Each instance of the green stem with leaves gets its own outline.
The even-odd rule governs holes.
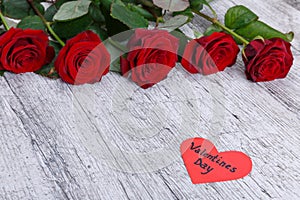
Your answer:
[[[238,34],[229,28],[227,27],[218,20],[219,19],[209,17],[209,16],[196,10],[193,10],[194,13],[207,20],[218,26],[242,42],[246,45],[250,42],[243,37]]]
[[[0,17],[3,24],[4,28],[8,31],[10,28],[7,23],[4,17],[4,16],[0,10]]]
[[[54,31],[51,26],[50,23],[51,22],[48,22],[36,7],[33,2],[33,0],[27,0],[27,1],[31,7],[40,18],[46,27],[47,29],[50,33],[61,45],[61,46],[65,46],[65,44]]]

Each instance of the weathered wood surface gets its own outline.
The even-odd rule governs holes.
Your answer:
[[[245,79],[241,57],[236,65],[222,73],[206,77],[188,74],[178,66],[167,79],[150,89],[144,91],[131,82],[112,72],[104,78],[102,82],[91,86],[70,86],[58,80],[50,80],[31,73],[20,75],[6,73],[4,77],[0,77],[1,108],[0,113],[1,134],[0,141],[0,199],[130,199],[300,199],[300,163],[299,159],[300,149],[300,70],[300,4],[295,0],[280,1],[276,0],[233,0],[227,1],[215,0],[213,4],[218,13],[224,14],[226,9],[236,4],[248,5],[252,9],[265,21],[283,31],[295,30],[296,36],[293,45],[295,63],[288,77],[284,80],[255,84]],[[205,137],[212,140],[220,151],[239,150],[248,154],[253,159],[253,170],[249,176],[235,181],[197,185],[191,183],[180,156],[179,145],[183,140],[195,136]],[[207,25],[203,20],[195,19],[192,25],[201,31]]]

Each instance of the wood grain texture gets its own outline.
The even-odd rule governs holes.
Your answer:
[[[237,64],[221,73],[207,77],[187,74],[179,64],[170,74],[168,78],[152,88],[145,90],[140,89],[133,83],[115,73],[109,73],[101,82],[94,85],[70,86],[58,80],[50,80],[31,73],[16,75],[7,72],[4,77],[0,77],[0,120],[2,137],[0,139],[0,199],[36,199],[41,200],[64,199],[221,199],[300,199],[300,171],[299,167],[300,141],[300,71],[300,9],[297,1],[261,0],[235,0],[225,1],[215,0],[212,5],[223,15],[229,7],[238,4],[247,5],[260,16],[262,20],[283,31],[295,30],[296,36],[292,46],[295,59],[294,65],[287,79],[255,84],[246,80],[242,61],[239,56]],[[197,185],[193,185],[190,180],[180,157],[179,146],[183,140],[195,136],[203,137],[213,140],[219,151],[238,150],[246,153],[253,159],[253,170],[249,176],[235,181]],[[208,24],[197,17],[190,27],[203,31]]]

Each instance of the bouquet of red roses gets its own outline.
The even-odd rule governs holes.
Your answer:
[[[118,72],[123,76],[129,78],[143,88],[147,89],[165,78],[179,61],[186,71],[193,74],[198,73],[205,75],[213,74],[223,70],[235,64],[238,55],[241,50],[245,68],[246,77],[254,82],[267,81],[286,77],[293,63],[293,57],[290,43],[293,39],[293,33],[281,33],[258,19],[260,18],[245,6],[239,5],[228,9],[223,23],[218,20],[217,14],[207,0],[175,0],[79,0],[75,1],[63,0],[52,1],[40,0],[2,0],[0,16],[4,29],[0,38],[0,69],[2,74],[6,71],[17,73],[34,72],[50,78],[59,78],[70,84],[82,84],[99,82],[109,71]],[[182,27],[189,23],[194,17],[200,17],[211,22],[211,26],[209,26],[203,35],[195,30],[193,39],[184,34]],[[5,18],[19,19],[17,27],[9,27]],[[203,6],[209,8],[211,14],[202,13]]]

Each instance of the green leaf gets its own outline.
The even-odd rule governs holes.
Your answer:
[[[0,70],[0,76],[4,76],[5,70]]]
[[[202,4],[207,6],[210,7],[210,4],[208,4],[212,1],[202,0],[194,0],[194,1],[202,3]]]
[[[50,78],[59,78],[59,76],[57,72],[55,70],[54,63],[56,59],[55,57],[52,62],[49,64],[42,67],[42,68],[35,72],[35,73],[40,75],[43,76]],[[50,45],[54,47],[55,53],[56,57],[57,56],[61,48],[61,46],[60,44],[53,41],[50,41]]]
[[[28,16],[30,7],[27,2],[26,0],[4,0],[2,1],[3,11],[4,9],[3,13],[4,15],[10,17],[10,18],[19,19]]]
[[[153,3],[157,6],[165,10],[172,11],[182,11],[189,7],[190,5],[189,1],[185,0],[153,0]]]
[[[98,24],[95,23],[91,25],[88,27],[88,30],[90,30],[97,34],[98,34],[102,41],[106,40],[108,37],[108,36],[107,32],[98,25]]]
[[[154,16],[148,11],[143,8],[143,7],[136,5],[129,3],[131,4],[127,4],[127,8],[134,12],[138,13],[140,15],[149,20],[154,21],[156,20]]]
[[[189,0],[190,4],[190,8],[193,9],[194,9],[198,11],[203,9],[203,1],[201,0]]]
[[[111,5],[113,2],[113,0],[101,0],[101,4],[105,10],[110,10],[111,6]]]
[[[123,23],[116,19],[115,19],[111,16],[111,12],[110,8],[111,6],[112,0],[101,0],[101,6],[100,6],[102,13],[103,14],[105,18],[105,23],[108,25],[105,27],[107,30],[107,32],[109,36],[112,36],[116,34],[120,33],[124,31],[129,30],[128,26],[127,26]],[[108,24],[113,24],[113,26],[109,26]]]
[[[89,14],[95,22],[100,23],[101,23],[105,22],[105,18],[100,9],[101,8],[97,6],[93,3],[92,3],[89,8]]]
[[[111,16],[115,19],[116,19],[120,21],[130,28],[137,28],[148,27],[148,20],[147,20],[143,17],[137,13],[132,11],[128,8],[122,2],[118,1],[114,3],[113,3],[111,7]]]
[[[104,41],[104,44],[111,56],[111,60],[110,71],[116,72],[120,73],[121,72],[120,65],[120,55],[123,55],[124,53],[124,51],[119,48],[117,48],[115,44],[114,46],[113,43],[118,45],[117,46],[122,46],[121,43],[120,43],[116,41],[112,41],[112,39],[108,39]],[[125,45],[122,49],[126,49]]]
[[[54,4],[49,7],[48,8],[45,12],[44,16],[47,21],[49,22],[53,21],[53,18],[56,13],[57,13],[58,9],[56,5]]]
[[[121,1],[127,4],[128,3],[133,4],[137,4],[135,3],[139,2],[139,0],[123,0]]]
[[[41,17],[35,16],[29,16],[24,18],[18,23],[17,28],[26,29],[28,28],[38,30],[45,30],[45,26],[40,18]]]
[[[35,72],[35,73],[40,75],[43,76],[50,78],[56,79],[60,77],[59,76],[57,72],[56,70],[55,72],[55,68],[53,63],[46,65],[42,67],[42,68]]]
[[[204,34],[206,36],[208,36],[215,32],[221,32],[222,31],[222,27],[221,29],[220,27],[215,25],[212,25],[208,27]]]
[[[194,16],[193,12],[191,8],[187,8],[186,10],[177,12],[173,12],[173,16],[182,15],[189,17],[189,20],[191,20]]]
[[[64,39],[68,39],[87,29],[93,22],[92,18],[88,15],[85,15],[85,16],[78,18],[74,20],[63,22],[55,22],[52,26],[53,29],[55,33],[59,35],[58,36]]]
[[[160,24],[159,24],[158,28],[161,29],[166,30],[170,32],[180,27],[186,23],[187,23],[187,22],[189,18],[186,16],[182,15],[178,15],[174,17],[173,17],[166,21],[164,22],[166,23]]]
[[[89,7],[91,3],[91,1],[87,0],[79,0],[77,1],[73,1],[64,3],[59,9],[57,13],[54,15],[53,20],[56,21],[67,21],[71,20],[76,19],[85,15],[89,12]]]
[[[8,17],[15,19],[20,19],[30,15],[30,10],[32,10],[27,1],[28,0],[2,0],[2,2],[3,14]],[[34,2],[38,9],[43,9],[39,3],[41,1],[36,0]],[[33,14],[32,12],[31,14]]]
[[[55,6],[58,8],[60,8],[64,3],[72,1],[73,0],[56,0],[55,2]]]
[[[67,2],[71,1],[73,0],[56,0],[56,2],[49,7],[48,8],[45,12],[44,16],[48,22],[52,22],[53,20],[53,18],[54,16],[62,5]]]
[[[235,6],[229,9],[225,15],[225,24],[228,28],[232,29],[236,29],[241,28],[253,22],[258,20],[258,16],[250,10],[244,6],[240,5],[236,6]]]
[[[44,6],[38,3],[34,3],[35,6],[39,11],[42,15],[44,14],[45,10]],[[31,7],[29,10],[29,15],[33,16],[37,14],[36,13]]]
[[[113,24],[113,26],[106,26],[107,32],[109,36],[112,36],[116,34],[120,33],[124,31],[129,30],[128,26],[127,26],[123,23],[116,19],[112,18],[112,16],[110,14],[110,7],[109,10],[106,10],[106,7],[104,6],[103,5],[105,1],[106,0],[104,0],[101,5],[101,9],[103,16],[104,14],[105,19],[105,23],[108,24]]]
[[[210,2],[212,1],[202,0],[194,0],[195,3],[199,4],[199,3],[207,6],[211,11],[214,15],[216,18],[217,16],[216,11],[213,9],[209,3]],[[202,9],[202,7],[199,8]]]
[[[179,39],[179,44],[180,42],[179,48],[177,54],[179,58],[179,60],[180,62],[183,55],[185,48],[187,44],[191,38],[188,37],[178,29],[176,30],[175,30],[169,33]]]
[[[120,62],[120,60],[116,60],[110,64],[110,69],[109,70],[113,72],[121,73]]]
[[[49,42],[50,46],[54,47],[55,53],[56,57],[57,56],[62,47],[61,46],[58,42],[52,41]],[[55,60],[54,58],[53,61]]]
[[[253,40],[255,37],[260,36],[261,36],[266,39],[269,39],[277,37],[277,38],[281,38],[289,42],[291,42],[292,41],[294,37],[294,33],[292,32],[284,34],[279,31],[260,21],[255,21],[246,26],[236,30],[235,32],[247,39],[249,40]]]
[[[91,1],[98,5],[100,5],[101,1],[102,0],[93,0]]]

